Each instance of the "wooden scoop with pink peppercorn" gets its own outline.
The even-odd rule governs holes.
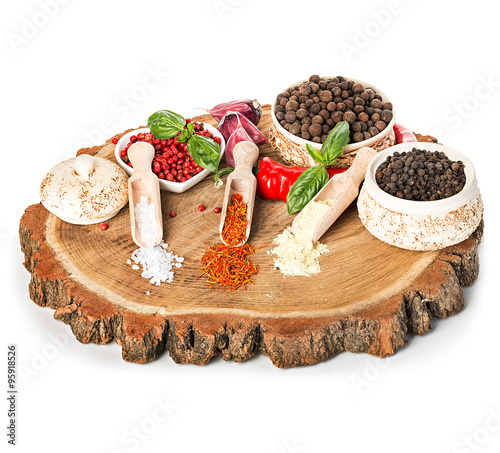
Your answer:
[[[155,230],[155,246],[162,242],[163,231],[160,190],[158,177],[152,172],[151,163],[155,155],[155,151],[152,145],[146,142],[135,142],[128,150],[128,157],[134,169],[132,176],[128,179],[129,204],[131,231],[134,242],[139,246],[146,246],[135,218],[135,207],[141,200],[142,195],[148,198],[148,202],[154,206],[155,216],[154,226]]]
[[[292,231],[298,224],[302,223],[302,217],[309,204],[320,201],[333,200],[333,202],[326,213],[315,221],[314,227],[312,231],[312,241],[316,243],[322,236],[353,201],[357,196],[359,192],[359,187],[365,176],[369,162],[378,153],[370,147],[364,147],[358,150],[354,160],[350,168],[346,171],[340,174],[334,175],[330,180],[315,196],[295,218],[292,224]]]

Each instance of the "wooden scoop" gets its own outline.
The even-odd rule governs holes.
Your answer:
[[[129,203],[131,230],[133,240],[139,246],[146,246],[135,218],[135,207],[141,200],[141,196],[146,196],[149,202],[153,204],[155,211],[155,226],[156,232],[154,245],[158,245],[162,240],[163,234],[161,203],[159,181],[156,175],[152,172],[151,163],[155,154],[155,150],[151,144],[144,142],[135,142],[128,150],[128,157],[133,166],[134,172],[128,181]]]
[[[358,150],[354,160],[350,168],[342,173],[334,175],[330,181],[323,187],[309,203],[330,199],[334,199],[334,202],[327,212],[320,218],[318,218],[312,234],[312,241],[316,242],[330,227],[359,194],[359,187],[365,176],[368,165],[371,160],[378,152],[368,147],[364,147]],[[292,224],[292,230],[299,222],[304,210],[302,210],[295,218]]]
[[[247,206],[247,222],[245,235],[246,239],[236,246],[243,246],[248,239],[250,234],[257,182],[256,178],[253,174],[252,169],[259,155],[259,149],[254,143],[246,141],[238,143],[234,148],[233,153],[235,164],[235,169],[228,177],[225,190],[219,233],[222,243],[228,245],[222,237],[226,215],[228,205],[231,203],[233,195],[237,193],[241,194],[243,201]]]

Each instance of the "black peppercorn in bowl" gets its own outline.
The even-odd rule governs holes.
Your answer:
[[[307,151],[306,143],[319,149],[334,126],[341,121],[348,121],[350,125],[350,141],[344,149],[344,154],[335,161],[334,166],[341,167],[350,166],[359,148],[368,146],[378,151],[388,148],[396,143],[394,131],[395,113],[391,102],[387,95],[376,87],[359,80],[340,76],[328,77],[311,76],[310,78],[292,85],[279,94],[272,106],[272,123],[268,137],[272,145],[284,160],[290,163],[305,166],[317,165]]]
[[[395,145],[376,155],[369,164],[363,185],[358,198],[357,205],[360,219],[369,232],[379,239],[391,245],[405,249],[419,251],[438,250],[458,243],[468,238],[480,225],[483,213],[483,205],[473,165],[466,157],[453,149],[439,144],[414,142]]]

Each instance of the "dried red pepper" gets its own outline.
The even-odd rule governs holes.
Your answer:
[[[395,133],[396,138],[396,142],[397,144],[409,142],[417,142],[417,140],[415,136],[410,129],[407,128],[400,124],[396,123],[395,123],[393,128]]]
[[[278,200],[286,202],[287,196],[290,189],[293,184],[298,178],[308,167],[298,166],[290,166],[279,163],[268,157],[265,157],[259,161],[256,177],[257,179],[257,194],[259,197],[271,200]],[[336,174],[344,172],[348,168],[328,168],[329,179]]]

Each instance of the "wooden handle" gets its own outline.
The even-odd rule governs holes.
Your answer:
[[[153,159],[155,154],[155,150],[153,146],[146,142],[135,142],[128,150],[128,157],[133,166],[134,170],[146,170],[151,171],[151,163]]]
[[[234,147],[233,154],[236,169],[242,168],[246,168],[251,171],[259,155],[259,150],[257,146],[251,142],[245,141],[239,143]]]
[[[359,187],[364,178],[366,174],[367,168],[369,164],[372,159],[377,153],[375,150],[369,147],[363,147],[357,151],[356,156],[350,168],[346,171],[350,176],[355,186]]]

